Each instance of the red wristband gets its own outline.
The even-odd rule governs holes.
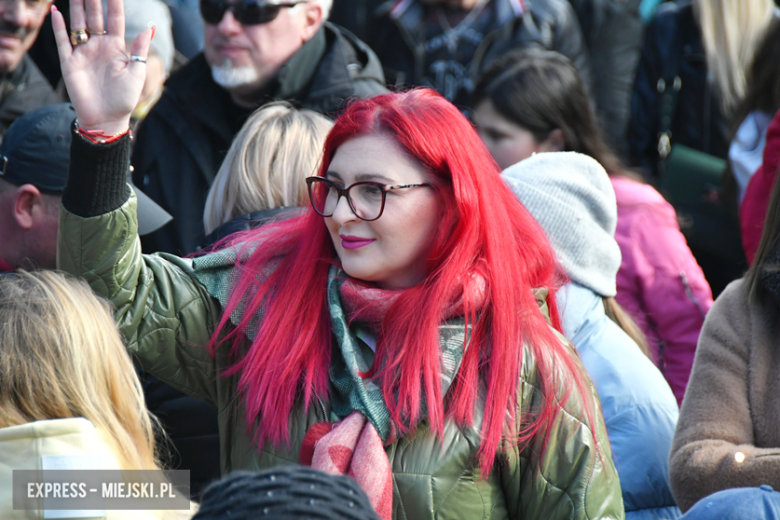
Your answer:
[[[77,125],[76,132],[92,142],[96,144],[108,144],[117,141],[129,133],[132,141],[132,132],[129,128],[125,131],[114,135],[108,135],[102,130],[86,130]]]

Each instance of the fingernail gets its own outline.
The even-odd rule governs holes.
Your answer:
[[[51,8],[51,12],[58,12],[58,7],[57,9],[56,5],[52,4]]]
[[[156,30],[156,26],[154,24],[151,28],[152,33],[151,38],[151,40],[153,40],[155,35]]]

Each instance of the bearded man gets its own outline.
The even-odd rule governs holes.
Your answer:
[[[139,128],[133,155],[134,182],[175,218],[171,223],[142,241],[145,252],[166,252],[185,254],[195,251],[204,239],[203,212],[208,191],[234,136],[254,110],[269,101],[282,100],[328,115],[335,115],[346,99],[353,97],[368,97],[386,92],[381,64],[375,54],[352,34],[326,21],[333,0],[229,0],[202,0],[200,6],[204,24],[204,51],[167,80],[163,95]]]

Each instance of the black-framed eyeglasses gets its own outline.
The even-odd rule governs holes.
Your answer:
[[[295,0],[286,2],[274,3],[261,0],[241,0],[233,2],[228,2],[224,0],[200,0],[200,6],[201,14],[205,22],[209,24],[215,25],[220,23],[224,16],[226,11],[230,10],[237,21],[243,25],[254,25],[266,23],[273,21],[278,15],[282,8],[290,8],[302,3],[306,3],[309,0]]]
[[[331,181],[322,177],[315,176],[306,178],[311,203],[314,209],[320,216],[327,217],[332,216],[342,196],[346,197],[349,207],[358,218],[365,221],[374,221],[381,217],[385,206],[387,192],[393,190],[430,186],[426,183],[417,184],[387,185],[381,183],[368,181],[354,183],[345,189]]]

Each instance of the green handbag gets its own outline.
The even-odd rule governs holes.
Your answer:
[[[702,250],[733,264],[745,264],[745,259],[742,244],[738,217],[727,210],[723,203],[723,179],[727,164],[724,160],[686,146],[674,144],[664,162],[659,187],[662,193],[676,210],[681,228],[691,248]]]

